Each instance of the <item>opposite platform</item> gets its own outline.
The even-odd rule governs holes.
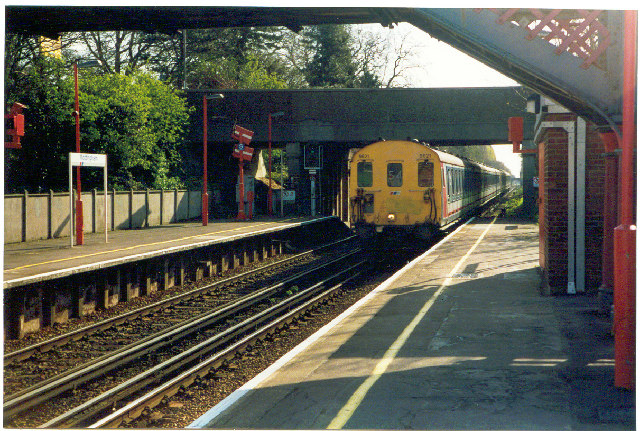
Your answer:
[[[590,313],[597,308],[590,297],[544,297],[539,295],[538,225],[481,219],[463,226],[438,245],[415,260],[342,315],[194,422],[190,428],[261,429],[318,429],[322,428],[466,430],[475,429],[578,429],[589,430],[634,429],[633,393],[613,389],[613,350],[609,322]]]
[[[93,270],[156,257],[171,253],[189,250],[217,243],[233,241],[241,238],[285,230],[330,219],[335,217],[305,217],[301,218],[277,219],[264,218],[248,221],[215,220],[204,226],[199,222],[173,224],[134,230],[119,230],[109,232],[109,243],[104,243],[104,233],[85,234],[85,245],[70,247],[68,237],[55,239],[8,244],[4,244],[3,288],[8,288],[63,277],[80,272]]]

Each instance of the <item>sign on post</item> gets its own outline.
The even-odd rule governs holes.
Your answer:
[[[249,147],[241,143],[239,143],[235,145],[233,152],[233,156],[242,160],[245,160],[250,161],[252,158],[254,150],[252,147]]]
[[[239,168],[239,192],[240,196],[244,197],[244,179],[243,164],[245,160],[252,160],[253,148],[247,146],[251,141],[254,132],[235,124],[232,134],[232,138],[238,141],[238,144],[234,147],[233,156],[238,158]],[[238,203],[238,213],[237,220],[246,220],[244,204],[244,200],[242,197]]]
[[[283,188],[282,193],[282,199],[283,201],[294,202],[295,200],[295,190],[284,190]]]
[[[70,216],[70,244],[73,248],[74,230],[72,225],[74,220],[73,213],[73,184],[72,186],[73,170],[73,166],[88,167],[103,167],[104,171],[104,187],[105,237],[105,243],[108,242],[108,214],[107,181],[107,156],[103,154],[77,153],[69,153],[69,194]]]
[[[251,142],[254,132],[252,131],[237,125],[235,125],[232,134],[232,138],[239,141],[241,143],[247,145]]]

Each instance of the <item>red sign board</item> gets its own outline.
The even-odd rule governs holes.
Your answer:
[[[251,142],[254,132],[240,126],[236,125],[232,133],[232,138],[238,140],[242,144],[248,145]]]
[[[249,147],[242,143],[239,143],[235,145],[233,152],[233,156],[242,160],[245,160],[250,161],[252,158],[254,149],[250,147]]]

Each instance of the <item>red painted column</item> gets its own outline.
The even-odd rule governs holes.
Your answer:
[[[202,201],[201,213],[203,226],[208,226],[208,220],[209,216],[208,211],[209,206],[208,191],[208,141],[208,125],[207,100],[206,95],[203,95],[203,178]]]
[[[236,219],[239,220],[246,220],[245,208],[244,201],[244,192],[245,194],[244,185],[244,174],[243,165],[244,161],[241,156],[239,159],[239,192],[238,213]]]
[[[76,211],[76,245],[84,245],[83,215],[83,203],[81,197],[81,170],[80,165],[76,167],[77,188]],[[75,141],[76,152],[80,153],[80,125],[79,102],[78,79],[78,67],[77,63],[74,63],[73,72],[74,70],[74,106],[75,128],[76,132]]]
[[[622,153],[620,164],[620,225],[616,227],[614,235],[614,256],[615,260],[614,281],[614,303],[615,317],[614,321],[615,339],[615,386],[630,389],[635,389],[635,247],[636,227],[634,223],[634,192],[633,153],[636,143],[635,105],[637,41],[637,11],[625,10],[624,51]]]

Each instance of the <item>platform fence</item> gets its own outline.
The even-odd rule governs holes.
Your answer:
[[[195,219],[201,216],[201,191],[165,190],[120,191],[110,190],[108,194],[108,222],[110,230],[136,229],[169,224]],[[65,237],[69,236],[70,221],[68,193],[31,194],[26,191],[22,194],[10,194],[4,196],[4,244],[11,243]],[[84,229],[86,233],[104,232],[104,198],[103,191],[82,192],[84,220]]]

